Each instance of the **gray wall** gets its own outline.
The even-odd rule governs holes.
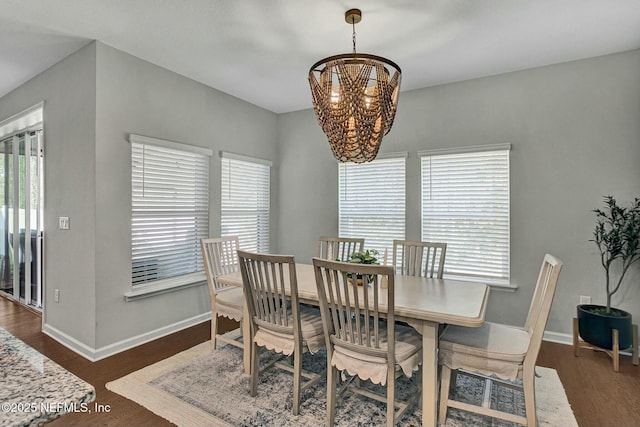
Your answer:
[[[0,100],[0,118],[8,117],[44,99],[46,153],[45,160],[45,329],[68,345],[89,355],[95,351],[119,345],[123,341],[155,331],[207,313],[210,309],[207,284],[130,302],[125,302],[124,293],[130,290],[131,277],[130,220],[130,157],[129,132],[206,147],[214,151],[210,165],[210,235],[220,234],[220,150],[271,160],[276,164],[272,171],[272,192],[274,200],[278,200],[277,159],[277,118],[275,114],[95,41],[75,53]],[[71,230],[57,231],[57,216],[70,216]],[[277,224],[273,220],[271,246],[277,248]],[[60,303],[53,303],[53,289],[60,289]],[[272,204],[272,218],[278,218],[278,205]]]
[[[220,161],[217,152],[223,150],[272,160],[272,252],[293,254],[300,262],[308,262],[315,253],[318,236],[337,234],[337,167],[312,110],[276,115],[100,43],[91,43],[14,91],[0,99],[0,118],[8,117],[44,99],[45,105],[46,168],[45,173],[45,323],[90,350],[104,348],[205,313],[209,310],[207,289],[201,286],[126,303],[122,295],[130,289],[130,155],[127,134],[135,133],[212,148],[216,153],[211,160],[211,235],[219,234]],[[394,127],[383,143],[383,152],[407,151],[407,238],[420,238],[420,167],[417,150],[511,142],[511,260],[512,282],[520,287],[515,293],[492,292],[488,319],[522,325],[543,253],[550,252],[566,261],[547,329],[568,334],[579,295],[592,295],[595,302],[604,302],[603,277],[591,238],[594,209],[606,193],[627,201],[640,193],[640,51],[624,53],[403,93]],[[640,287],[632,285],[613,302],[639,316]],[[71,216],[71,230],[57,230],[57,216]],[[628,280],[638,284],[640,273],[636,267]],[[53,289],[61,289],[60,303],[53,303]]]
[[[90,347],[95,345],[95,238],[96,213],[95,180],[95,103],[96,81],[95,64],[96,50],[94,44],[89,44],[12,92],[0,99],[0,117],[6,118],[44,100],[45,142],[45,206],[44,275],[48,285],[44,290],[44,302],[47,308],[44,313],[43,322],[51,325]],[[69,216],[71,220],[71,231],[58,231],[57,216]],[[53,292],[56,288],[60,290],[60,304],[53,303]]]
[[[96,190],[96,302],[96,346],[101,347],[209,311],[210,305],[206,286],[187,289],[130,302],[123,301],[123,294],[130,289],[131,278],[130,241],[130,144],[126,141],[130,132],[214,149],[210,164],[210,236],[220,235],[220,150],[271,160],[276,163],[276,135],[277,115],[117,50],[98,42],[97,49]],[[278,182],[274,175],[272,191],[277,198]],[[274,232],[272,246],[277,245]],[[274,219],[278,211],[273,207]]]
[[[579,295],[591,295],[595,303],[605,303],[603,275],[595,245],[590,241],[595,220],[591,210],[601,205],[603,195],[612,194],[622,201],[629,201],[640,193],[640,51],[623,53],[402,93],[394,127],[383,141],[382,152],[407,151],[407,238],[420,238],[420,163],[416,153],[420,150],[501,143],[511,143],[511,279],[518,288],[516,293],[492,291],[487,317],[491,321],[523,325],[544,252],[552,253],[565,261],[547,330],[569,334]],[[312,110],[306,110],[279,116],[280,190],[280,251],[296,255],[300,261],[308,261],[314,255],[316,238],[322,234],[337,235],[337,167]],[[614,298],[614,304],[640,318],[640,274],[637,266],[631,273],[626,293]]]

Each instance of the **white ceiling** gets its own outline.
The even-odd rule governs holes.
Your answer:
[[[352,51],[351,26],[344,22],[344,11],[359,6],[364,18],[356,27],[358,52],[388,57],[402,67],[402,90],[408,90],[640,48],[640,0],[369,0],[365,1],[315,0],[0,0],[0,97],[94,39],[257,105],[278,113],[310,108],[311,100],[307,80],[309,67],[323,57]]]

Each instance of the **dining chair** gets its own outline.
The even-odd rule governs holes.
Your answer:
[[[398,274],[441,279],[443,275],[444,264],[446,255],[447,243],[422,242],[418,242],[403,240],[393,240],[393,246],[392,261],[396,266],[396,273]]]
[[[293,356],[293,367],[289,364],[280,362],[280,357],[263,367],[263,371],[271,367],[276,366],[293,373],[293,415],[299,415],[300,399],[302,392],[315,384],[323,378],[325,372],[318,374],[302,370],[302,358],[303,352],[315,353],[325,345],[324,335],[320,313],[316,308],[310,308],[299,304],[295,261],[293,256],[260,254],[238,251],[240,267],[251,325],[250,339],[252,344],[251,355],[251,396],[256,396],[259,373],[260,348],[264,347],[286,356]],[[302,385],[302,377],[309,380]],[[290,291],[287,296],[287,287]]]
[[[318,241],[318,257],[323,259],[336,260],[347,262],[350,260],[352,254],[359,252],[363,252],[364,242],[364,238],[353,238],[331,237],[320,237]]]
[[[439,422],[442,426],[446,423],[447,409],[451,407],[513,422],[533,427],[537,426],[535,395],[535,365],[549,314],[562,264],[560,260],[546,253],[542,264],[524,328],[486,322],[479,328],[469,328],[450,325],[440,339],[439,360],[441,367],[441,381]],[[525,416],[514,415],[490,408],[490,399],[486,395],[483,405],[479,406],[455,400],[450,397],[450,386],[455,387],[455,374],[460,368],[467,373],[477,374],[486,379],[485,393],[489,395],[492,382],[499,381],[508,386],[521,389],[524,393],[525,405]],[[515,379],[520,379],[522,383],[515,383]]]
[[[235,339],[218,333],[218,317],[223,316],[238,321],[241,326],[243,315],[243,293],[242,288],[218,283],[217,278],[218,276],[238,271],[238,260],[237,256],[238,244],[238,236],[210,238],[201,239],[201,248],[208,285],[211,304],[211,341],[214,351],[218,340],[243,349],[243,343]]]
[[[410,378],[418,370],[422,359],[422,338],[412,327],[395,324],[394,291],[394,277],[393,266],[345,263],[314,258],[313,263],[327,347],[327,426],[334,424],[337,397],[347,389],[386,404],[387,425],[392,426],[420,397],[420,392],[414,393],[409,401],[402,402],[395,400],[395,377],[403,373]],[[386,397],[358,387],[359,380],[369,380],[375,384],[386,385]],[[337,390],[338,371],[343,371],[360,379]],[[387,304],[386,314],[380,311],[380,304]],[[383,289],[381,285],[383,279],[387,279],[387,287]],[[358,286],[358,280],[350,280],[362,277],[363,284]]]

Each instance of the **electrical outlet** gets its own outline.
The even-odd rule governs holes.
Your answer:
[[[54,292],[54,301],[57,303],[59,303],[60,292],[59,289],[55,289]]]
[[[591,296],[588,296],[580,295],[580,304],[591,304]]]

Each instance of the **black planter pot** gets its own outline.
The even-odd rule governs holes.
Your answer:
[[[632,317],[630,313],[619,309],[614,309],[620,312],[623,316],[610,316],[592,313],[590,309],[604,307],[599,305],[586,304],[577,306],[577,311],[580,337],[585,341],[595,346],[610,350],[612,349],[612,330],[616,328],[619,332],[619,349],[626,349],[632,346]]]

